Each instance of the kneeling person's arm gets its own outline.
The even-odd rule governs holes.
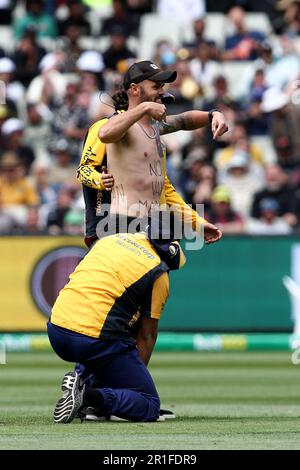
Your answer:
[[[147,366],[152,354],[156,341],[158,333],[158,322],[169,294],[169,277],[167,272],[163,272],[156,280],[147,293],[144,304],[142,307],[142,319],[136,340],[136,344],[141,358],[145,365]]]
[[[147,366],[153,351],[156,342],[158,331],[158,320],[150,318],[144,317],[142,320],[140,328],[137,337],[136,341],[140,356],[145,365]]]

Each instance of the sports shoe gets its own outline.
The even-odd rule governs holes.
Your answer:
[[[109,420],[106,416],[102,415],[100,411],[97,408],[93,407],[87,407],[80,410],[76,417],[78,417],[83,421],[92,421],[101,422]]]
[[[160,417],[164,417],[164,419],[175,419],[176,417],[176,416],[172,411],[168,410],[160,409]]]
[[[77,415],[81,420],[82,421],[105,422],[103,421],[122,422],[129,422],[129,420],[113,415],[109,416],[109,417],[102,415],[100,410],[94,407],[86,407],[88,408],[83,408]]]
[[[63,393],[62,398],[59,399],[55,407],[54,412],[54,421],[57,423],[70,423],[74,418],[82,405],[83,400],[83,396],[85,389],[85,385],[81,384],[81,380],[79,375],[74,371],[65,374],[62,383],[61,389]]]
[[[101,422],[105,421],[118,422],[129,422],[131,421],[114,415],[112,415],[108,418],[100,414],[97,408],[92,407],[88,407],[83,409],[78,413],[77,417],[80,417],[82,421],[88,421]],[[160,410],[160,415],[158,419],[155,421],[162,422],[160,421],[165,421],[167,419],[173,419],[176,417],[174,413],[168,410]]]

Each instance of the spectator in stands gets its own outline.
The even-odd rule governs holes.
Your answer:
[[[165,39],[160,39],[155,45],[153,56],[152,58],[153,62],[162,68],[166,67],[175,66],[176,60],[177,60],[176,53],[176,49],[169,40]]]
[[[49,105],[56,99],[63,99],[65,94],[67,81],[65,76],[61,73],[65,59],[65,54],[60,51],[53,53],[49,53],[44,56],[39,65],[40,75],[36,76],[31,82],[27,92],[27,101],[31,103],[42,103]]]
[[[193,204],[204,204],[205,210],[209,210],[211,203],[211,199],[213,191],[216,185],[216,171],[214,167],[204,162],[204,165],[200,168],[198,181],[195,188],[194,193],[192,196],[192,200]]]
[[[67,32],[72,25],[77,29],[79,29],[80,36],[91,36],[91,30],[90,23],[86,20],[84,16],[85,10],[83,4],[78,0],[70,0],[67,2],[68,10],[68,17],[62,21],[58,21],[59,36],[67,36]]]
[[[230,192],[226,186],[217,186],[214,190],[211,196],[211,207],[205,214],[207,220],[211,223],[215,224],[219,227],[221,227],[222,232],[226,234],[238,234],[244,232],[244,222],[242,217],[232,209],[231,205]]]
[[[63,187],[59,190],[57,201],[55,205],[48,215],[47,224],[47,230],[49,234],[54,235],[58,235],[64,233],[65,223],[65,219],[66,215],[72,206],[72,193],[68,187]]]
[[[250,158],[248,153],[242,150],[237,150],[229,161],[226,166],[226,171],[223,175],[218,174],[218,181],[229,189],[231,197],[232,209],[245,218],[249,216],[253,199],[253,195],[263,187],[263,183],[261,179],[257,178],[256,172],[252,170],[252,166],[250,163]]]
[[[2,209],[1,212],[5,214],[13,220],[13,225],[16,227],[23,227],[26,221],[27,213],[28,209],[33,206],[36,207],[39,203],[39,199],[35,190],[28,180],[24,176],[24,170],[21,162],[16,153],[10,151],[3,154],[0,163],[0,205]]]
[[[283,217],[279,217],[279,204],[276,199],[270,198],[264,198],[259,202],[260,218],[258,219],[250,219],[247,224],[246,229],[247,232],[254,235],[285,235],[291,233],[292,230],[290,225],[286,221]]]
[[[21,82],[25,87],[28,87],[30,83],[39,73],[39,65],[42,59],[46,55],[46,50],[37,43],[36,38],[36,32],[28,29],[24,33],[24,35],[19,42],[16,47],[16,51],[13,58],[14,62],[16,66],[15,78]]]
[[[127,40],[126,32],[124,28],[119,26],[115,25],[111,30],[110,34],[111,44],[107,50],[103,54],[103,58],[105,67],[111,70],[118,70],[118,63],[122,61],[136,57],[135,52],[131,51],[126,44]]]
[[[202,106],[203,110],[218,109],[226,116],[226,123],[228,121],[229,129],[233,129],[238,115],[237,113],[240,111],[241,107],[240,103],[234,100],[230,94],[228,90],[228,82],[225,76],[219,74],[214,78],[213,85],[212,94],[205,99]],[[216,141],[212,141],[212,148],[215,149],[226,147],[230,141],[230,135],[226,136],[225,135]],[[209,139],[212,139],[210,130],[206,129],[207,134]]]
[[[6,139],[2,132],[2,127],[5,121],[10,117],[11,113],[11,111],[7,105],[8,104],[1,104],[0,107],[0,149],[4,147],[4,142]]]
[[[225,106],[234,109],[239,109],[240,107],[239,103],[233,99],[229,92],[228,87],[228,82],[225,76],[221,74],[219,74],[214,77],[213,84],[213,88],[212,92],[211,99],[204,101],[203,106],[205,110],[217,108],[220,106]]]
[[[170,93],[174,95],[175,101],[168,105],[168,114],[178,114],[190,110],[193,106],[193,102],[201,93],[201,89],[198,84],[194,78],[191,74],[189,65],[189,61],[179,56],[176,62],[172,68],[176,69],[177,73],[177,77],[175,81],[171,84],[169,89]]]
[[[71,183],[77,185],[78,181],[76,177],[78,164],[73,163],[72,156],[69,150],[69,144],[67,140],[62,138],[55,141],[52,146],[53,152],[53,162],[50,166],[48,170],[48,181],[50,185],[59,187],[65,184]]]
[[[300,111],[298,106],[296,106],[291,102],[286,94],[275,88],[270,88],[263,94],[262,111],[269,114],[269,129],[278,157],[278,162],[282,168],[289,169],[295,168],[298,164],[300,160],[300,148],[299,127]]]
[[[51,113],[47,106],[42,103],[38,104],[32,103],[28,103],[26,108],[27,114],[27,124],[24,129],[24,136],[23,140],[24,144],[31,147],[35,155],[35,162],[42,163],[49,163],[49,154],[47,150],[47,142],[51,139],[50,128]]]
[[[214,60],[210,60],[209,55],[209,46],[206,42],[198,43],[196,58],[192,60],[190,64],[191,72],[193,77],[202,89],[204,95],[208,94],[208,93],[212,94],[212,90],[214,81],[216,77],[220,74],[220,67],[218,63]]]
[[[1,196],[0,198],[0,235],[11,235],[14,233],[15,227],[14,219],[8,214],[4,211],[3,213],[3,209],[1,201]]]
[[[103,20],[100,35],[110,35],[113,30],[117,27],[123,29],[126,36],[138,36],[138,28],[139,26],[137,17],[128,11],[127,5],[121,0],[112,0],[113,15]]]
[[[158,0],[157,6],[157,10],[158,14],[166,18],[170,19],[170,18],[178,20],[182,24],[188,24],[195,19],[203,17],[206,11],[205,4],[205,0],[185,0],[184,2],[181,0]]]
[[[295,227],[298,233],[299,233],[300,229],[300,165],[294,173],[293,171],[291,185],[292,191],[296,200],[296,206],[295,213],[297,218],[297,222]]]
[[[41,228],[39,216],[39,211],[37,207],[29,207],[27,211],[25,224],[23,226],[21,231],[22,235],[29,235],[34,236],[38,234],[41,235],[41,234],[45,234],[45,231]]]
[[[75,73],[77,70],[76,63],[79,59],[80,55],[83,51],[79,43],[79,40],[81,35],[79,26],[75,24],[69,24],[66,28],[64,38],[62,39],[62,43],[60,49],[64,52],[65,56],[64,67],[64,72],[69,73]]]
[[[15,118],[11,118],[6,120],[2,126],[2,133],[4,138],[3,147],[0,152],[5,152],[10,151],[17,155],[17,156],[24,168],[26,176],[28,175],[32,164],[35,160],[35,156],[33,151],[31,147],[23,144],[24,128],[24,122],[19,119]]]
[[[49,206],[49,207],[55,203],[57,198],[57,193],[53,187],[49,183],[49,166],[43,164],[38,164],[34,166],[32,173],[32,179],[34,183],[34,186],[39,196],[41,206]]]
[[[246,122],[247,132],[249,136],[258,135],[268,135],[268,120],[267,116],[263,112],[261,106],[263,96],[267,88],[265,80],[265,75],[263,70],[257,70],[254,77],[253,83],[252,83],[248,101],[245,108],[247,117],[246,118]]]
[[[198,128],[200,129],[193,130],[190,135],[191,139],[182,147],[182,157],[183,163],[191,151],[195,148],[199,147],[203,148],[205,154],[207,159],[211,162],[210,153],[210,147],[211,141],[208,141],[207,137],[207,133],[206,133],[204,128]]]
[[[267,86],[271,86],[274,79],[273,74],[273,68],[275,64],[275,60],[273,55],[273,51],[271,43],[266,40],[258,44],[257,53],[258,51],[258,58],[246,68],[244,72],[241,77],[238,92],[238,96],[245,99],[249,96],[255,80],[255,74],[260,70],[264,75],[264,82]]]
[[[282,90],[286,87],[288,83],[297,79],[300,72],[300,62],[298,54],[294,49],[293,43],[287,37],[281,37],[281,55],[275,58],[271,43],[268,41],[264,41],[258,45],[258,59],[246,68],[241,78],[238,92],[238,96],[242,98],[247,98],[251,90],[255,75],[258,70],[262,70],[264,73],[264,81],[266,86],[271,87],[275,87]]]
[[[279,0],[276,5],[276,9],[283,11],[283,15],[282,17],[280,26],[277,24],[277,31],[281,34],[287,34],[291,36],[296,36],[300,34],[300,0]]]
[[[51,128],[52,136],[49,145],[50,151],[53,151],[53,147],[59,139],[66,139],[68,146],[68,151],[72,158],[73,162],[77,162],[82,149],[82,143],[84,139],[90,123],[87,113],[87,102],[84,107],[83,104],[79,99],[80,93],[78,97],[79,86],[73,83],[68,83],[66,89],[66,93],[63,100],[55,100],[51,108],[52,113],[51,122]]]
[[[199,45],[203,43],[207,44],[207,51],[209,60],[215,60],[220,61],[220,51],[217,45],[214,40],[210,39],[210,31],[206,31],[205,26],[205,17],[201,18],[197,18],[193,23],[193,30],[194,36],[192,40],[183,42],[183,47],[188,49],[190,56],[194,59],[197,55],[197,50]]]
[[[201,18],[196,18],[193,23],[193,30],[194,36],[193,41],[194,42],[189,45],[192,46],[196,49],[199,44],[204,42],[205,40],[204,36],[205,28],[205,18],[203,17],[199,17]]]
[[[194,147],[187,156],[184,161],[182,167],[183,170],[180,176],[180,187],[183,194],[186,202],[192,204],[193,202],[193,196],[196,190],[197,186],[200,182],[201,178],[201,171],[202,167],[206,164],[206,158],[207,156],[204,149],[200,147]]]
[[[208,12],[219,13],[227,13],[229,9],[233,7],[236,3],[236,1],[234,0],[222,0],[222,2],[219,1],[221,0],[206,0],[206,7]]]
[[[48,37],[56,39],[57,35],[57,26],[55,18],[44,12],[44,4],[43,0],[26,0],[26,11],[24,15],[16,20],[14,24],[14,33],[17,40],[23,38],[25,32],[28,27],[33,28],[37,31],[37,37],[39,38]]]
[[[12,21],[12,15],[13,9],[15,6],[15,0],[2,0],[0,3],[0,25],[11,25]],[[1,58],[1,53],[0,56]]]
[[[100,53],[93,51],[85,51],[80,57],[76,64],[80,75],[78,94],[78,99],[81,103],[80,105],[86,110],[89,121],[94,123],[98,118],[101,107],[100,94],[104,87],[103,73],[105,68],[102,56]]]
[[[271,165],[266,168],[266,185],[258,192],[254,195],[251,212],[252,217],[259,219],[261,216],[260,203],[263,199],[270,198],[276,200],[278,204],[278,208],[277,212],[278,216],[283,218],[288,224],[289,226],[294,227],[297,223],[297,218],[295,213],[296,209],[296,204],[295,193],[288,184],[288,175],[277,165]]]
[[[243,8],[239,6],[235,6],[229,11],[228,16],[229,21],[232,23],[235,31],[233,35],[227,37],[225,43],[225,51],[223,54],[223,59],[228,60],[253,60],[257,58],[257,43],[261,42],[265,39],[265,35],[258,31],[248,31],[245,21],[245,13]]]
[[[24,93],[25,91],[23,85],[19,82],[14,80],[14,74],[16,67],[13,61],[6,57],[0,58],[0,81],[5,87],[5,98],[6,104],[12,114],[18,114],[19,106],[22,102],[24,98]]]
[[[144,14],[147,13],[151,13],[153,8],[153,0],[126,0],[126,4],[129,11],[130,12],[135,15],[139,17]]]
[[[241,150],[245,151],[249,154],[250,162],[255,163],[262,167],[265,163],[264,157],[260,147],[255,144],[250,142],[247,135],[247,130],[245,124],[241,121],[237,121],[235,125],[231,130],[230,135],[230,145],[225,148],[218,153],[215,157],[214,163],[219,171],[226,170],[228,164],[237,150]]]
[[[74,235],[81,236],[84,229],[84,210],[80,211],[74,209],[70,209],[67,213],[64,219],[64,233],[68,235]]]

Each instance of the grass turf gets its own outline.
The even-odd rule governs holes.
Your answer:
[[[0,449],[101,449],[105,450],[126,449],[132,450],[143,449],[151,450],[218,449],[300,449],[300,382],[299,367],[291,364],[290,353],[268,352],[228,352],[224,353],[154,353],[150,368],[161,397],[162,407],[174,410],[177,416],[176,420],[154,423],[80,423],[78,419],[67,425],[55,425],[52,420],[53,407],[60,394],[60,384],[63,373],[73,368],[56,357],[54,353],[8,353],[7,365],[0,365]]]

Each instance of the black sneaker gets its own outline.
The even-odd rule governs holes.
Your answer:
[[[59,399],[55,407],[54,412],[54,421],[57,423],[69,423],[73,420],[81,406],[82,406],[84,390],[85,390],[85,385],[81,384],[81,380],[79,375],[74,371],[65,374],[62,383],[61,389],[63,393],[62,398]]]
[[[114,415],[112,415],[108,417],[103,416],[97,409],[97,408],[92,407],[88,407],[83,409],[78,413],[77,417],[81,418],[82,421],[88,421],[101,422],[105,421],[120,422],[129,422],[131,421]],[[173,419],[176,417],[174,413],[168,410],[160,410],[160,415],[157,421],[164,421],[167,419]]]
[[[175,419],[176,417],[176,416],[172,411],[168,410],[160,409],[160,417],[163,417],[165,419]]]
[[[78,417],[83,421],[94,421],[99,422],[108,421],[107,417],[102,414],[97,408],[93,407],[85,407],[80,410],[76,417]]]
[[[100,410],[94,407],[88,407],[81,409],[77,416],[78,417],[83,421],[102,422],[106,421],[121,422],[129,422],[130,420],[118,417],[114,415],[106,416],[104,416]]]

